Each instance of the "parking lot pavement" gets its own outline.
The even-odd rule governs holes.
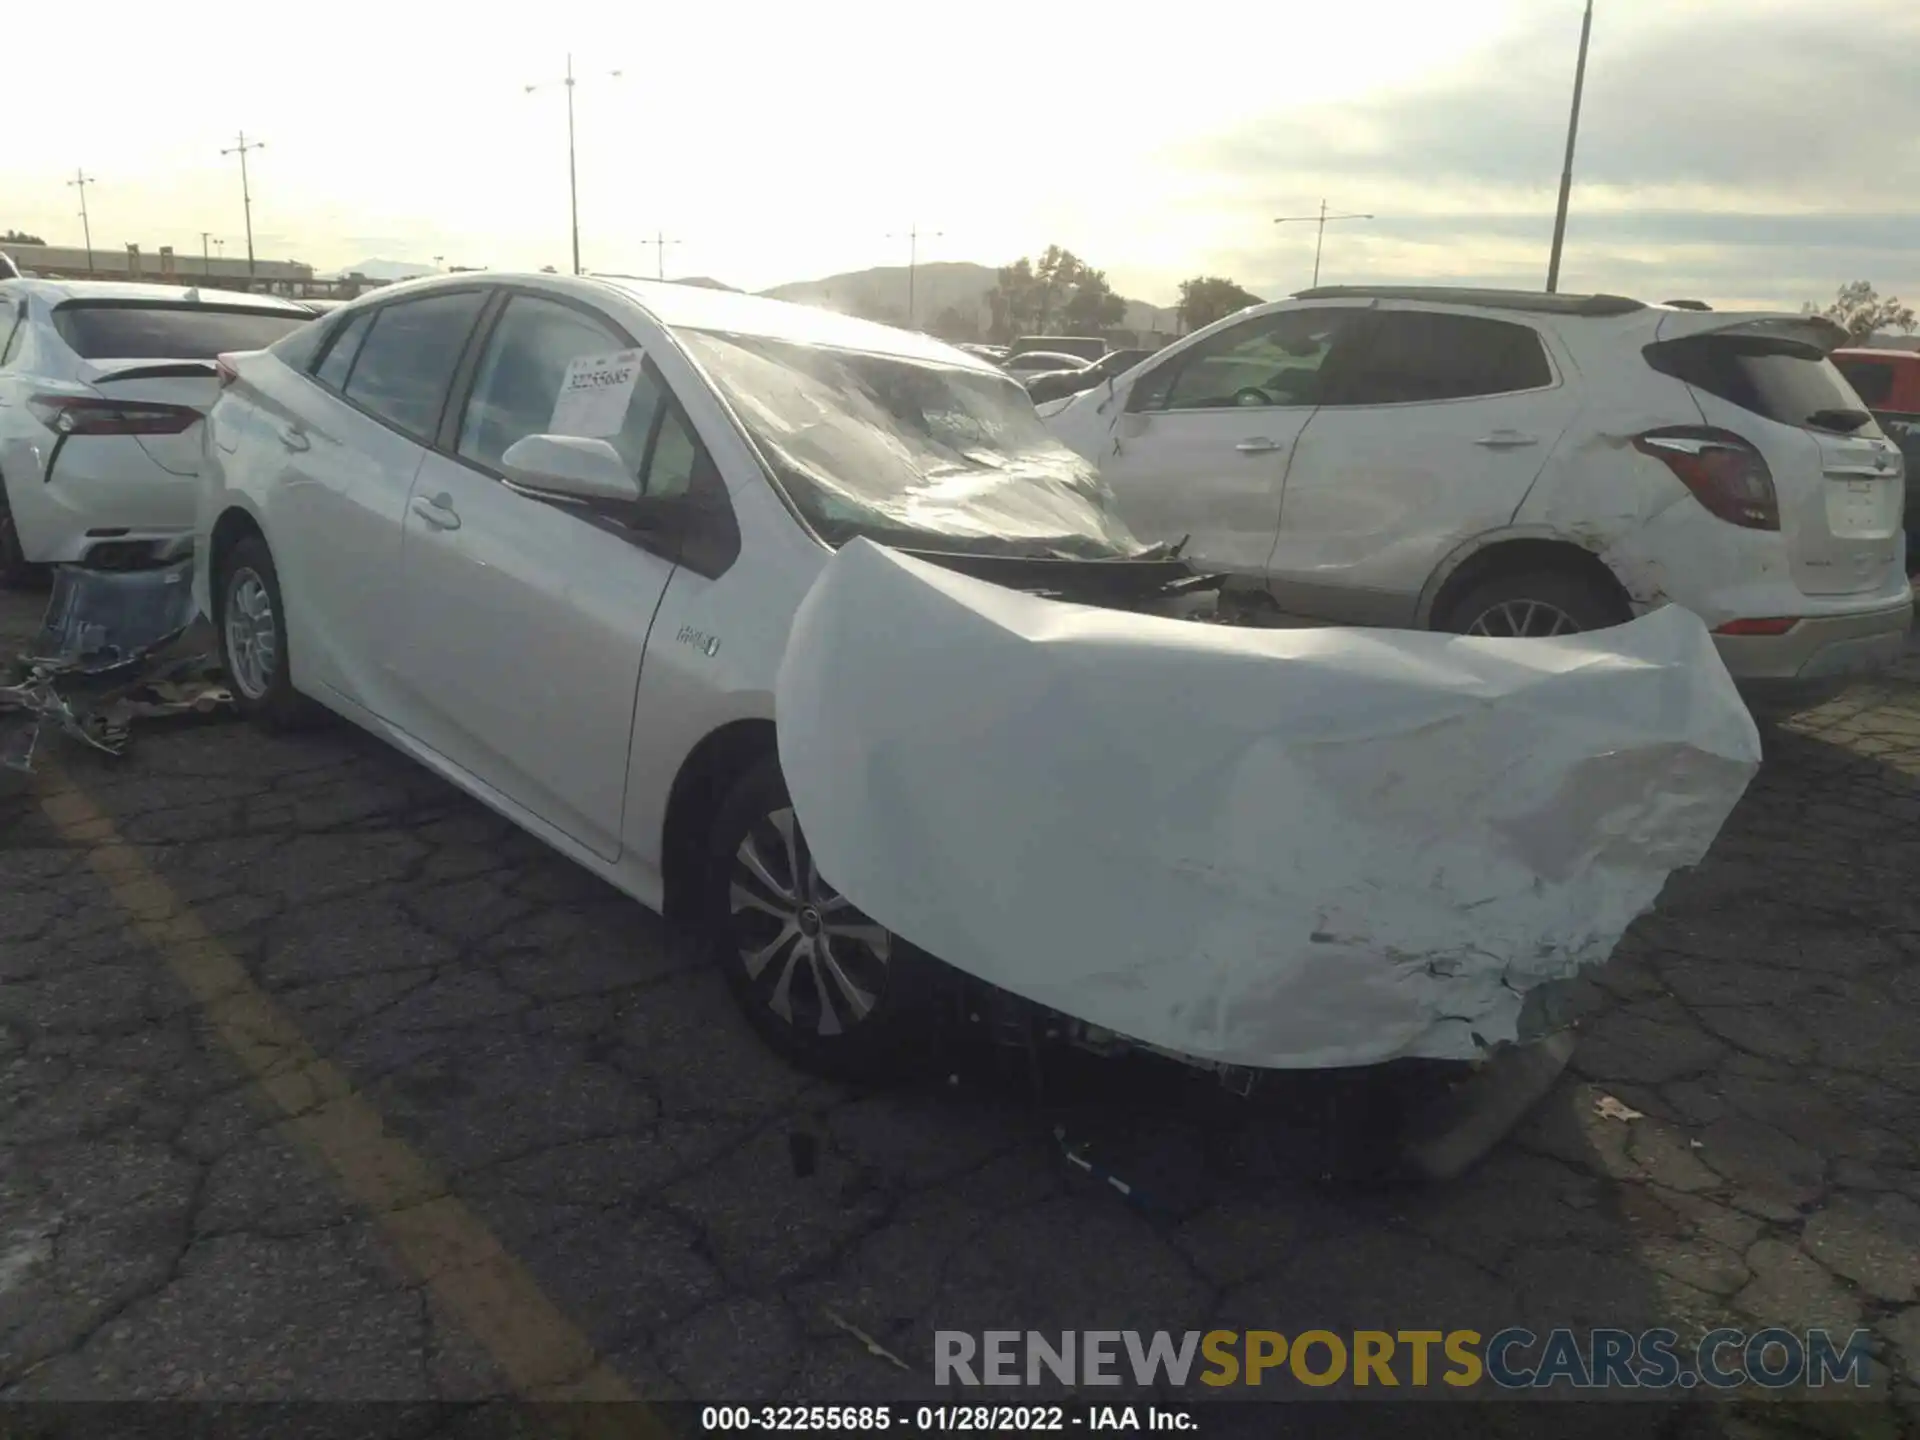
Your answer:
[[[1904,673],[1769,735],[1767,764],[1706,866],[1676,881],[1603,974],[1570,1076],[1513,1138],[1464,1181],[1433,1190],[1343,1194],[1318,1185],[1311,1155],[1229,1098],[1200,1096],[1145,1062],[1091,1062],[1045,1097],[981,1068],[945,1082],[869,1094],[796,1075],[757,1043],[713,974],[653,917],[395,753],[343,726],[272,739],[234,722],[153,725],[117,763],[61,748],[62,772],[0,797],[0,1397],[436,1398],[538,1393],[822,1402],[930,1397],[934,1329],[1456,1328],[1866,1326],[1877,1334],[1875,1395],[1913,1404],[1920,1356],[1920,660]],[[1065,1115],[1146,1193],[1135,1206],[1065,1163],[1052,1126]],[[1606,1434],[1671,1433],[1658,1407],[1636,1406]],[[11,599],[0,631],[31,629],[32,610]]]

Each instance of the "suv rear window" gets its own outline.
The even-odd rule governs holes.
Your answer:
[[[308,323],[314,317],[299,313],[168,304],[69,302],[54,307],[51,322],[62,340],[82,359],[144,359],[210,360],[225,352],[259,350]]]
[[[1750,336],[1708,334],[1648,345],[1644,355],[1653,368],[1736,406],[1776,422],[1800,428],[1842,429],[1862,434],[1872,423],[1863,419],[1861,426],[1817,424],[1815,418],[1859,413],[1862,399],[1830,359],[1816,347],[1789,340]]]

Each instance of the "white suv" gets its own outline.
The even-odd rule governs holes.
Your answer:
[[[1845,336],[1815,316],[1717,313],[1611,297],[1425,288],[1322,288],[1242,312],[1196,333],[1111,383],[1042,410],[1055,434],[1098,465],[1124,519],[1144,540],[1188,540],[1189,559],[1234,574],[1243,607],[1324,622],[1538,636],[1600,628],[1672,601],[1703,617],[1736,681],[1755,700],[1808,704],[1900,656],[1914,608],[1904,562],[1902,458],[1826,356]]]

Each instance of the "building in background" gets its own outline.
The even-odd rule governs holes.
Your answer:
[[[168,245],[146,253],[136,244],[117,249],[8,243],[5,250],[22,275],[53,279],[96,279],[184,285],[203,284],[226,289],[315,298],[349,298],[387,283],[358,274],[332,278],[319,278],[306,262],[257,259],[250,268],[245,258],[177,253]]]

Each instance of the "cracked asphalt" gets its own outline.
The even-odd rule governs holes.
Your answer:
[[[821,1403],[956,1398],[930,1380],[934,1329],[1456,1328],[1865,1326],[1875,1333],[1875,1411],[1731,1404],[1678,1422],[1659,1405],[1617,1410],[1601,1434],[1903,1433],[1920,1397],[1920,654],[1894,676],[1768,734],[1768,762],[1704,867],[1677,878],[1600,975],[1570,1074],[1517,1133],[1466,1179],[1443,1188],[1352,1194],[1318,1184],[1309,1140],[1148,1062],[1087,1062],[1051,1079],[1045,1096],[983,1062],[939,1083],[869,1093],[796,1075],[757,1043],[718,980],[662,922],[387,748],[343,725],[272,739],[236,722],[150,724],[118,763],[59,747],[60,775],[0,791],[0,1399],[479,1399],[529,1394]],[[1152,1201],[1135,1207],[1063,1162],[1054,1124],[1087,1138]],[[32,629],[37,598],[6,598],[0,640]],[[1608,1095],[1639,1118],[1602,1115]]]

